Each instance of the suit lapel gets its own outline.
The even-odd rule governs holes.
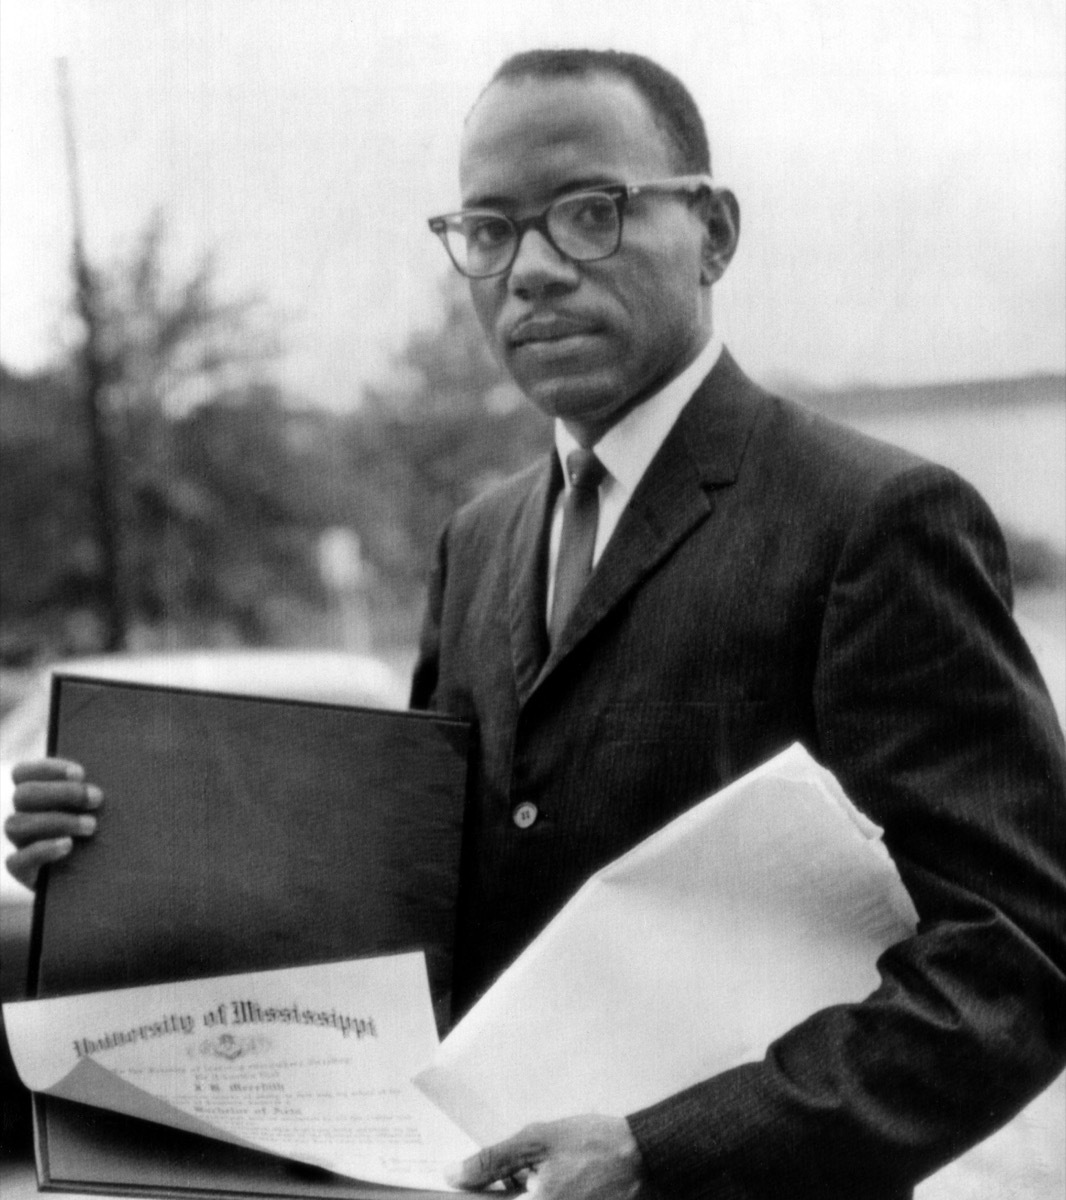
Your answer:
[[[547,588],[548,543],[551,514],[563,479],[557,457],[553,449],[537,474],[518,514],[510,546],[508,597],[513,670],[520,702],[524,702],[533,689],[548,651],[545,615]]]
[[[561,638],[554,647],[534,683],[546,678],[623,598],[656,568],[714,510],[713,491],[735,482],[754,423],[757,409],[756,391],[724,349],[718,362],[688,404],[649,467],[626,508]],[[520,699],[528,695],[520,685]]]

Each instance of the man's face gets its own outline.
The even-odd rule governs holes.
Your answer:
[[[497,354],[523,391],[548,415],[561,417],[581,440],[589,445],[629,410],[688,364],[705,344],[709,331],[709,276],[705,266],[707,230],[695,207],[679,197],[637,197],[626,206],[621,247],[611,258],[578,264],[562,258],[536,230],[527,231],[508,274],[470,282],[475,310]],[[646,102],[628,81],[595,74],[584,79],[503,81],[490,86],[469,117],[462,144],[460,174],[464,207],[490,207],[518,218],[538,212],[559,194],[596,184],[648,182],[680,174],[670,142],[656,126]]]

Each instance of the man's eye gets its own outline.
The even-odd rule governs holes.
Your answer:
[[[479,216],[467,219],[464,224],[464,233],[470,246],[480,249],[488,249],[497,247],[506,242],[511,236],[511,228],[508,222],[499,218]]]
[[[566,203],[563,213],[565,219],[573,228],[591,232],[612,228],[616,219],[615,206],[608,197],[590,195],[576,197]]]

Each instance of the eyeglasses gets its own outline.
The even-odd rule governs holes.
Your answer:
[[[498,210],[474,208],[430,218],[429,229],[441,239],[456,269],[466,277],[480,279],[507,273],[516,259],[523,234],[535,228],[561,257],[574,262],[590,262],[609,258],[621,245],[624,209],[629,200],[644,194],[696,194],[714,190],[712,176],[700,173],[633,185],[611,184],[560,195],[538,214],[517,221]]]

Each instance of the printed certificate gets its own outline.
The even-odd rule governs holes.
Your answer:
[[[280,1156],[367,1182],[448,1191],[443,1169],[476,1151],[476,1145],[409,1081],[437,1050],[437,1035],[423,955],[403,954],[350,962],[251,973],[4,1005],[4,1015],[14,1059],[25,1084],[35,1091],[104,1108]]]

